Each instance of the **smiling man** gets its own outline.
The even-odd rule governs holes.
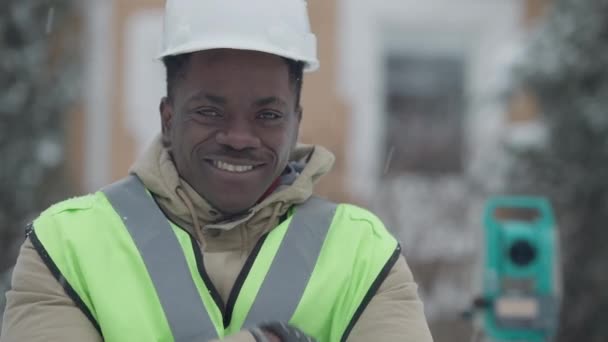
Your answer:
[[[300,102],[303,73],[318,68],[315,36],[311,33],[304,0],[169,0],[166,9],[163,61],[167,72],[167,95],[160,101],[161,134],[134,165],[128,177],[96,193],[58,203],[41,214],[30,226],[15,269],[0,339],[4,341],[213,341],[355,341],[432,341],[414,281],[396,240],[375,216],[363,208],[330,202],[312,195],[314,183],[332,167],[333,155],[323,147],[297,145],[299,127],[303,114]]]

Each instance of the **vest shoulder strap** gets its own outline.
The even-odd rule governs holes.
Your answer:
[[[315,266],[322,247],[332,222],[337,205],[326,200],[313,196],[305,202],[297,206],[295,213],[267,274],[257,295],[244,323],[245,328],[249,328],[272,319],[288,322],[293,315],[303,295]]]
[[[173,336],[176,342],[197,341],[207,341],[217,337],[217,332],[210,318],[205,309],[188,267],[185,255],[169,223],[141,182],[136,176],[132,175],[103,189],[103,191],[114,209],[119,214],[138,249],[153,283]]]

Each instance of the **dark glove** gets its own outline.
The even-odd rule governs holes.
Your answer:
[[[283,342],[317,342],[314,338],[308,336],[297,328],[285,323],[277,322],[270,323],[266,323],[259,326],[259,329],[253,329],[252,333],[257,342],[266,342],[267,338],[264,336],[259,336],[263,334],[259,330],[271,333],[275,335]]]

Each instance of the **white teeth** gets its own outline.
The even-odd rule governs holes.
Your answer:
[[[215,160],[217,161],[213,161],[213,165],[217,168],[222,170],[231,172],[240,173],[251,171],[254,167],[253,165],[235,165],[220,161]]]

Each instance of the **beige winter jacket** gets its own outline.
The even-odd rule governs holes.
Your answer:
[[[304,201],[312,194],[314,182],[332,167],[334,156],[323,147],[301,146],[294,152],[293,160],[304,162],[305,166],[292,184],[281,186],[269,196],[253,208],[249,216],[224,222],[218,213],[186,183],[181,180],[167,152],[158,138],[140,159],[136,162],[131,171],[139,176],[154,195],[162,210],[176,223],[197,237],[203,255],[204,265],[211,280],[225,303],[235,281],[249,254],[260,237],[277,225],[280,216],[284,214],[290,206]],[[50,341],[75,342],[87,342],[102,341],[101,336],[64,290],[61,284],[53,276],[28,239],[23,245],[13,274],[12,288],[7,294],[7,304],[0,336],[0,342]],[[404,258],[400,257],[352,330],[348,342],[374,341],[378,342],[401,341],[421,342],[432,341],[423,312],[423,306],[417,294],[417,286]],[[228,342],[254,342],[253,338],[247,331],[225,338]]]

